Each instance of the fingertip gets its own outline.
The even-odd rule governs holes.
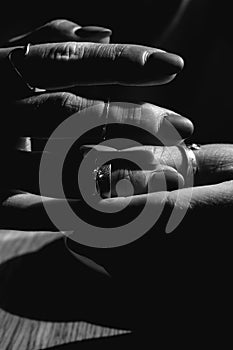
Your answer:
[[[157,52],[153,52],[146,56],[145,65],[147,68],[151,69],[152,73],[155,71],[157,76],[159,72],[163,77],[164,75],[168,76],[173,75],[178,73],[183,69],[184,63],[183,59],[179,56],[175,54],[165,52],[161,51],[155,51]]]
[[[84,26],[86,27],[81,27],[76,30],[75,33],[75,34],[83,39],[86,39],[94,37],[102,38],[109,37],[111,36],[112,32],[110,29],[102,27],[92,26]]]
[[[168,136],[169,134],[168,130],[170,130],[172,126],[173,127],[174,127],[180,137],[180,141],[185,139],[189,137],[193,134],[194,128],[192,121],[185,117],[173,112],[168,112],[168,113],[165,117],[162,124],[161,125],[160,132],[164,133],[163,134]]]
[[[156,170],[152,172],[149,181],[149,192],[171,191],[183,188],[185,184],[185,182],[183,176],[173,168],[169,166],[158,166]]]

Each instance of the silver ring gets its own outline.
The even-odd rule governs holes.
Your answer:
[[[179,150],[180,149],[186,160],[186,164],[187,166],[186,170],[186,174],[182,174],[185,176],[185,185],[188,186],[193,183],[193,176],[197,173],[198,169],[198,166],[196,157],[193,151],[195,150],[199,150],[200,149],[200,145],[196,144],[187,145],[184,143],[180,144],[182,145],[178,145]]]
[[[111,185],[111,180],[112,182],[111,175],[111,165],[110,163],[108,164],[100,166],[102,167],[97,167],[94,171],[94,177],[96,188],[96,192],[103,198],[110,198],[112,194]]]
[[[107,133],[107,129],[108,119],[109,113],[110,101],[108,100],[105,106],[105,123],[102,128],[102,133],[101,138],[104,142],[106,139]]]
[[[14,54],[18,52],[23,53],[24,58],[25,57],[29,54],[30,48],[30,43],[29,43],[22,48],[17,48],[10,51],[8,55],[8,59],[11,65],[18,77],[21,81],[26,87],[30,92],[37,93],[44,92],[47,90],[41,88],[33,87],[28,83],[19,70],[14,62],[13,58]]]

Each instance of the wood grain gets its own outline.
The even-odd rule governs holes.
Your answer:
[[[71,322],[49,322],[41,320],[31,319],[15,315],[0,308],[0,350],[36,350],[85,339],[104,337],[127,333],[128,331],[120,329],[105,327],[83,321]],[[0,268],[4,262],[9,261],[17,256],[21,256],[26,253],[36,252],[39,249],[47,244],[60,238],[61,233],[39,232],[31,232],[11,231],[0,230]],[[1,275],[0,276],[0,288],[2,288]]]

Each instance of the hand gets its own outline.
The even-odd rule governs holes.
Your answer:
[[[207,246],[213,246],[216,242],[221,247],[221,240],[219,236],[222,225],[230,226],[231,220],[231,212],[233,204],[233,166],[233,146],[225,144],[202,145],[199,150],[194,151],[197,160],[198,170],[194,177],[194,188],[184,187],[183,189],[131,196],[128,211],[129,215],[138,214],[148,200],[151,216],[164,208],[160,218],[146,235],[129,245],[107,250],[87,247],[74,243],[75,249],[77,253],[95,261],[114,277],[122,277],[137,271],[137,280],[140,279],[138,273],[139,266],[142,273],[150,266],[154,270],[153,260],[157,261],[162,254],[161,241],[168,240],[173,244],[175,236],[179,246],[178,251],[174,250],[171,254],[177,253],[180,249],[184,249],[180,255],[191,253],[189,259],[193,256],[192,249],[200,254],[204,253]],[[177,146],[171,146],[165,151],[156,146],[156,150],[161,154],[160,161],[165,167],[174,168],[178,165],[178,171],[185,168],[184,163],[184,157]],[[106,212],[113,212],[117,209],[120,213],[125,207],[125,203],[129,201],[129,197],[116,197],[118,198],[104,199],[99,202],[99,210]],[[169,235],[165,235],[165,229],[170,215],[174,209],[181,214],[185,210],[185,216],[179,226]],[[42,208],[37,196],[31,196],[31,215],[38,213]],[[154,157],[150,150],[151,146],[141,148],[140,152],[144,152],[144,158],[150,166]],[[118,216],[106,217],[114,228],[124,223],[124,218],[128,216],[124,214],[122,223]],[[79,215],[84,209],[82,202],[73,200],[69,202]],[[48,204],[57,208],[57,212],[62,212],[64,202],[48,199]],[[23,195],[19,194],[15,197],[20,202]],[[49,224],[43,221],[41,229]],[[72,227],[64,227],[64,230],[72,230]],[[126,151],[134,153],[135,149]],[[222,232],[223,236],[228,234]],[[169,261],[171,259],[166,255]],[[97,221],[95,224],[101,223]]]
[[[39,43],[58,42],[73,41],[71,42],[87,41],[109,43],[110,40],[111,30],[106,28],[90,26],[92,27],[82,27],[76,23],[62,19],[60,20],[54,20],[36,29],[31,32],[9,40],[2,46],[12,48],[28,44],[29,43],[34,44]],[[7,91],[7,84],[4,84],[2,88],[0,88],[3,92],[2,97],[2,110],[4,110],[6,118],[13,113],[18,113],[17,100],[16,96],[14,102],[14,95],[13,91]],[[6,137],[2,136],[1,143],[1,148],[8,147],[6,148],[19,147],[26,147],[26,142],[22,139],[17,138],[23,135],[18,134],[11,130],[10,132],[11,138],[7,135]],[[28,96],[28,89],[25,89],[25,85],[23,86],[19,83],[18,88],[16,85],[14,90],[23,90]],[[7,102],[4,97],[7,93]],[[11,74],[15,72],[10,68]],[[26,128],[22,133],[27,132]],[[14,82],[9,81],[9,85]],[[57,96],[58,102],[59,104],[59,96]],[[10,76],[5,78],[9,80]],[[24,113],[24,112],[21,107],[21,112]],[[6,125],[3,119],[3,125]],[[34,110],[32,114],[36,114]],[[17,76],[13,74],[14,78]],[[16,121],[14,117],[13,122]],[[11,101],[9,104],[9,98]],[[62,99],[61,95],[60,99]]]
[[[7,56],[14,47],[2,49],[0,51],[0,69],[2,77],[2,85],[0,94],[3,105],[5,104],[4,112],[3,129],[5,134],[12,134],[12,124],[19,136],[39,136],[46,137],[65,119],[88,106],[94,106],[96,117],[102,118],[105,124],[105,101],[91,100],[80,97],[74,92],[69,91],[72,87],[76,89],[83,85],[115,84],[130,85],[151,85],[164,83],[172,80],[182,68],[183,62],[180,57],[162,52],[157,49],[134,45],[79,43],[71,42],[63,43],[34,45],[30,49],[29,54],[25,57],[19,57],[14,63],[25,79],[31,85],[46,89],[44,93],[34,93],[28,90],[9,64]],[[122,127],[121,132],[117,136],[121,136],[124,129],[124,122],[128,121],[133,125],[141,125],[156,135],[170,127],[177,129],[182,138],[186,138],[192,133],[193,127],[190,121],[171,111],[147,104],[142,104],[137,109],[132,108],[124,115],[124,109],[120,108],[116,111],[113,106],[111,122],[117,122],[121,119]],[[48,30],[53,32],[57,39],[64,40],[64,36],[73,39],[74,32],[79,26],[63,20],[60,24],[56,22],[45,26],[28,35],[11,40],[9,44],[25,44],[30,39],[33,43],[39,35],[41,43],[53,40],[45,37]],[[156,142],[144,136],[139,138],[142,143],[151,143]],[[100,140],[97,134],[92,141],[97,144]],[[30,200],[21,204],[31,207]],[[22,209],[17,200],[16,208]],[[178,140],[170,140],[172,144]],[[131,118],[138,115],[137,119]],[[32,159],[36,155],[32,153]],[[20,185],[19,189],[25,186]],[[106,100],[110,97],[106,96]]]
[[[188,279],[194,276],[193,265],[201,267],[206,271],[206,265],[201,266],[206,249],[210,248],[215,252],[213,242],[219,241],[220,234],[225,234],[222,230],[222,223],[230,226],[232,203],[232,145],[206,145],[201,148],[199,160],[200,174],[195,177],[197,187],[180,189],[179,191],[166,191],[140,195],[132,197],[129,208],[130,212],[137,213],[149,199],[151,214],[166,203],[161,218],[151,230],[139,240],[129,245],[109,250],[98,250],[77,245],[77,251],[81,260],[80,254],[96,262],[98,267],[89,261],[93,268],[104,267],[104,271],[122,281],[127,282],[123,297],[128,302],[134,294],[138,300],[138,296],[142,290],[143,301],[156,299],[159,295],[151,293],[153,276],[157,282],[156,286],[166,300],[166,304],[161,303],[163,311],[172,306],[169,297],[176,300],[176,289],[181,280],[177,278],[177,270],[181,275],[186,295]],[[20,135],[39,136],[48,136],[61,121],[88,105],[96,106],[97,116],[102,117],[104,108],[104,101],[91,100],[80,98],[75,94],[66,91],[71,84],[67,79],[69,72],[72,86],[80,82],[71,75],[73,63],[69,66],[70,61],[64,62],[64,75],[59,76],[59,81],[55,79],[60,69],[50,72],[45,64],[42,69],[49,74],[50,83],[47,87],[34,70],[43,62],[41,53],[51,52],[58,47],[62,52],[71,44],[61,44],[57,46],[51,45],[33,46],[27,59],[30,64],[26,67],[23,63],[19,65],[25,76],[30,76],[29,83],[42,87],[51,88],[50,92],[32,96],[18,97],[19,91],[14,89],[13,81],[6,83],[6,88],[13,87],[12,91],[16,97],[8,99],[4,123],[6,133],[11,132],[13,124]],[[11,184],[12,191],[2,192],[1,221],[1,228],[39,230],[57,230],[50,221],[44,209],[41,196],[36,193],[35,183],[31,184],[30,173],[23,169],[34,170],[33,163],[38,163],[39,154],[28,154],[16,152],[15,163],[11,164],[11,175],[20,172],[25,185],[35,189],[35,194],[22,192],[21,185]],[[190,136],[192,129],[191,123],[186,119],[170,111],[146,104],[142,104],[136,115],[140,115],[140,122],[154,132],[154,136],[158,136],[165,125],[173,125],[184,139]],[[188,209],[183,221],[173,234],[165,236],[164,231],[170,214],[175,206],[177,212]],[[142,55],[147,49],[135,46],[130,46],[130,51],[125,59],[126,65],[135,69],[135,62],[134,58],[138,58],[139,67]],[[98,207],[110,211],[115,208],[121,209],[124,205],[127,198],[120,197],[101,200]],[[145,79],[136,80],[138,74],[132,75],[134,84],[157,84],[160,80],[149,73]],[[59,212],[63,210],[64,203],[63,199],[47,197],[43,199],[50,205]],[[68,201],[76,211],[81,212],[83,203],[75,198]],[[112,69],[123,71],[124,62],[113,61]],[[115,115],[116,121],[124,114],[123,110],[119,110]],[[143,137],[142,144],[153,144],[154,137],[149,141]],[[129,84],[131,79],[122,79],[121,83]],[[27,162],[23,163],[18,161],[23,157],[27,157]],[[43,117],[55,114],[57,119]],[[6,96],[6,90],[2,88],[2,98]],[[23,115],[22,120],[16,119],[15,115]],[[79,44],[72,44],[72,48],[80,48]],[[177,140],[170,140],[170,145],[175,145]],[[95,83],[99,80],[94,76],[96,81],[87,81],[87,83]],[[4,50],[3,60],[9,51]],[[108,46],[95,46],[91,48],[103,48]],[[75,62],[78,68],[80,62],[78,58]],[[64,230],[69,230],[73,227],[64,227]],[[190,196],[192,190],[191,202],[187,200]],[[115,77],[111,82],[119,81]],[[54,92],[54,88],[58,88],[59,92]],[[144,303],[139,303],[147,310]],[[147,69],[141,67],[140,72]],[[96,63],[101,62],[102,56]],[[15,176],[10,176],[15,181]],[[133,110],[131,116],[135,115]],[[13,167],[18,164],[17,169]],[[99,82],[104,83],[100,78]],[[208,250],[208,260],[210,255]]]
[[[123,313],[122,323],[134,328],[148,330],[152,315],[154,319],[153,326],[161,332],[165,330],[177,337],[183,337],[183,332],[190,334],[195,324],[195,334],[206,333],[207,321],[212,333],[213,327],[219,328],[219,316],[223,316],[228,307],[231,296],[231,283],[230,277],[232,263],[231,240],[231,219],[233,203],[233,145],[221,144],[202,145],[200,150],[194,151],[197,159],[198,169],[194,179],[195,187],[136,196],[132,197],[127,212],[122,211],[128,201],[127,197],[112,198],[103,200],[99,208],[111,212],[115,209],[120,210],[120,215],[110,217],[106,224],[111,227],[124,225],[127,218],[133,219],[141,212],[147,200],[149,204],[149,212],[152,216],[157,214],[163,208],[160,218],[146,234],[133,243],[120,247],[108,249],[98,249],[82,246],[72,239],[67,240],[67,245],[76,258],[93,270],[111,277],[116,291],[116,298]],[[173,232],[166,234],[165,229],[171,214],[175,208],[177,216],[185,214],[180,224]],[[173,152],[174,158],[180,159],[178,152]],[[79,213],[83,211],[80,205],[76,207]],[[177,314],[181,318],[178,322]]]

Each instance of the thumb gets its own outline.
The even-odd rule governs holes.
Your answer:
[[[119,163],[115,166],[114,161],[110,164],[112,169],[111,174],[108,174],[108,172],[104,171],[103,172],[99,182],[98,188],[102,197],[125,197],[135,195],[140,195],[140,194],[156,192],[165,190],[169,191],[184,187],[184,177],[173,168],[169,166],[157,166],[155,170],[152,171],[148,170],[143,171],[130,168],[130,166],[127,167],[125,164],[121,167]],[[110,186],[106,186],[108,181],[110,181]],[[103,168],[108,169],[108,165]]]
[[[111,34],[111,30],[106,28],[94,26],[81,27],[80,25],[74,22],[69,21],[65,19],[58,19],[47,23],[37,28],[32,31],[13,38],[11,39],[3,45],[5,47],[26,45],[27,43],[36,44],[59,42],[73,41],[77,42],[84,41],[91,42],[108,43],[110,39]]]
[[[198,167],[198,171],[195,177],[195,185],[204,185],[213,184],[233,179],[233,145],[229,144],[208,144],[206,145],[202,145],[199,150],[194,150],[195,155],[197,160]]]

